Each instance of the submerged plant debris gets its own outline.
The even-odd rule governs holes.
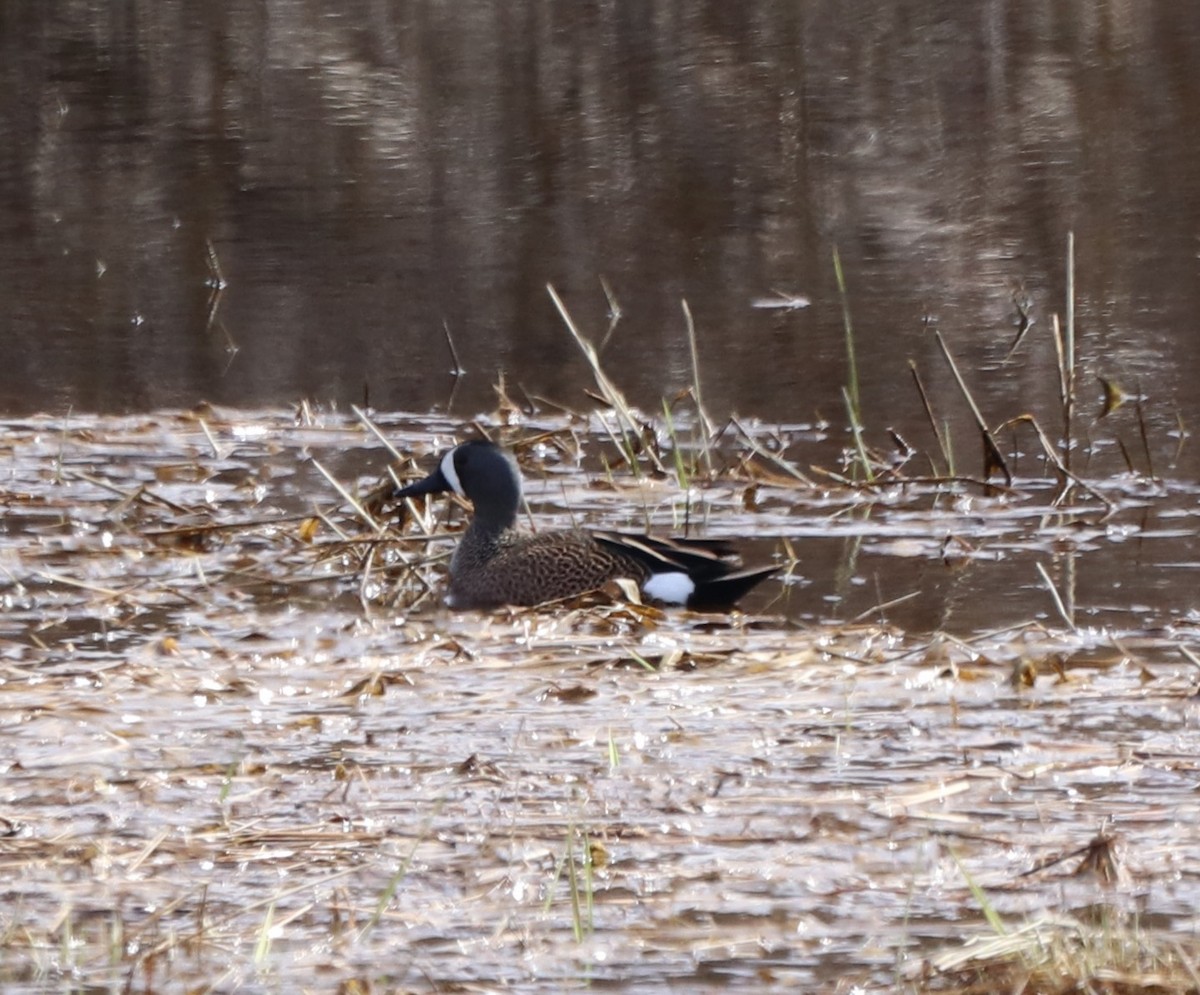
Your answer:
[[[0,853],[5,867],[0,980],[5,991],[561,991],[603,985],[651,991],[981,991],[996,956],[1018,957],[1026,978],[1068,976],[1060,957],[1075,950],[1074,973],[1102,991],[1195,989],[1200,880],[1197,615],[1179,570],[1195,561],[1195,490],[1177,482],[1113,474],[1055,504],[1056,483],[1017,467],[1012,486],[988,493],[974,482],[820,472],[799,455],[821,444],[821,427],[737,425],[703,459],[685,446],[686,424],[650,425],[660,442],[651,459],[621,446],[610,422],[559,415],[479,426],[515,446],[527,478],[531,521],[723,536],[744,542],[747,558],[779,560],[782,573],[731,616],[665,612],[610,592],[538,610],[451,614],[440,601],[446,557],[464,513],[449,502],[400,510],[384,500],[392,474],[412,477],[463,430],[446,420],[210,410],[128,418],[36,418],[6,422],[0,716],[4,726]]]

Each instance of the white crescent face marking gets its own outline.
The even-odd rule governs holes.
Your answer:
[[[454,464],[454,456],[457,451],[457,447],[445,453],[442,459],[440,465],[441,472],[456,494],[461,497],[465,498],[466,496],[463,490]]]
[[[687,574],[682,572],[665,572],[652,575],[642,586],[643,592],[652,598],[670,604],[686,604],[688,599],[695,590],[695,584]]]

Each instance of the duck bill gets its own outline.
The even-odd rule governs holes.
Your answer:
[[[393,498],[405,498],[447,492],[453,490],[440,468],[420,480],[401,488],[397,488],[393,493]]]

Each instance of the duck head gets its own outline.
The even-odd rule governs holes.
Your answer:
[[[516,462],[509,453],[488,440],[473,440],[460,444],[441,455],[437,469],[424,478],[394,491],[393,497],[402,498],[449,492],[470,500],[474,508],[476,523],[496,531],[513,527],[521,498],[521,478]]]

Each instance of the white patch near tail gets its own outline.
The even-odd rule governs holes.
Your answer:
[[[441,461],[440,468],[442,475],[450,485],[456,494],[460,497],[465,497],[454,463],[454,458],[458,448],[456,447],[446,452]]]
[[[690,596],[694,593],[696,585],[686,573],[680,572],[665,572],[654,574],[642,585],[643,592],[651,598],[670,604],[685,604]]]

